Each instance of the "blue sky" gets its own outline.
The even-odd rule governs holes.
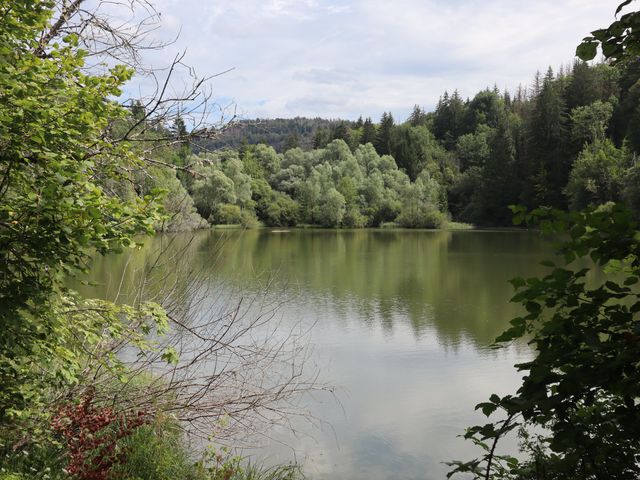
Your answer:
[[[210,75],[233,68],[231,72],[212,80],[214,96],[223,107],[232,103],[243,118],[267,118],[300,116],[356,119],[360,114],[378,119],[383,111],[390,111],[399,119],[404,119],[415,103],[431,110],[444,90],[458,89],[463,97],[472,96],[480,89],[496,84],[502,91],[530,83],[535,71],[571,62],[576,44],[592,30],[611,23],[618,0],[291,0],[157,0],[156,4],[162,15],[162,28],[156,33],[167,39],[180,32],[179,40],[148,61],[159,67],[177,51],[186,50],[185,62],[193,66],[199,75]]]

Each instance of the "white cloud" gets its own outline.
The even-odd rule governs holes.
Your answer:
[[[175,50],[187,49],[187,61],[202,75],[210,75],[234,67],[234,71],[215,80],[215,92],[226,99],[232,98],[246,117],[313,116],[356,118],[360,113],[377,118],[387,109],[402,119],[416,102],[431,109],[445,90],[458,89],[463,96],[472,96],[480,89],[494,84],[511,89],[530,82],[535,72],[571,61],[577,44],[590,30],[610,24],[618,0],[448,0],[267,0],[160,0],[158,5],[170,36],[182,25],[181,37],[164,55],[165,63]]]

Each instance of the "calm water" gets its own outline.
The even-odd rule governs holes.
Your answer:
[[[258,448],[247,452],[265,462],[287,462],[296,459],[311,479],[441,479],[447,470],[444,461],[468,458],[478,452],[471,445],[456,437],[468,426],[484,419],[472,407],[492,394],[512,392],[519,382],[512,365],[530,356],[527,345],[517,345],[499,352],[487,347],[519,311],[508,301],[512,293],[509,278],[542,274],[545,270],[538,262],[551,256],[552,245],[534,232],[354,231],[294,230],[290,232],[259,231],[202,232],[148,240],[143,250],[96,260],[91,278],[101,285],[83,291],[112,299],[119,289],[122,295],[136,279],[136,271],[155,259],[155,254],[162,245],[176,255],[167,257],[163,282],[171,282],[172,269],[190,264],[203,269],[213,291],[219,286],[228,287],[231,297],[258,298],[280,304],[277,316],[285,326],[299,323],[313,327],[310,334],[313,347],[311,367],[320,369],[320,379],[336,387],[336,396],[320,393],[305,399],[305,404],[320,423],[296,422],[297,434],[283,428],[271,430]]]

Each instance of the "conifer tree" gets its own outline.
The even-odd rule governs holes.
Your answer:
[[[412,112],[408,120],[411,126],[415,127],[425,125],[427,121],[427,116],[425,111],[420,106],[416,104],[413,108]]]
[[[392,138],[394,126],[395,126],[393,117],[391,113],[384,112],[381,118],[380,125],[376,137],[374,146],[380,155],[387,155],[392,153]]]
[[[487,159],[482,170],[482,180],[479,198],[481,213],[480,223],[487,223],[501,225],[511,225],[512,214],[508,206],[517,202],[517,186],[514,181],[515,151],[507,116],[504,112],[500,118],[491,142],[491,153]]]
[[[527,175],[526,187],[523,193],[523,201],[530,207],[542,206],[565,207],[566,203],[562,190],[567,182],[571,164],[571,160],[566,153],[570,139],[566,128],[567,119],[565,103],[558,84],[554,82],[553,70],[549,68],[542,83],[539,93],[535,99],[530,126],[530,137],[526,167]]]
[[[360,144],[365,145],[368,143],[375,143],[376,137],[376,128],[372,121],[370,117],[367,117],[363,124],[363,128],[362,133],[360,140]]]

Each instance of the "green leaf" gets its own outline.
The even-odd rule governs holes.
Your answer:
[[[161,357],[164,361],[172,365],[177,365],[179,361],[179,357],[176,351],[173,347],[169,347],[162,353]]]
[[[580,59],[584,61],[588,61],[594,59],[597,53],[597,49],[598,43],[594,41],[584,41],[576,48],[576,56],[580,58]]]

